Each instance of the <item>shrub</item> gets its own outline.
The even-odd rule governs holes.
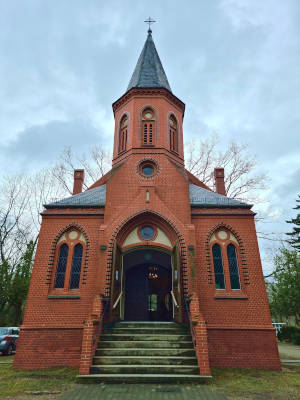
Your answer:
[[[300,334],[300,329],[296,327],[290,326],[284,326],[282,328],[278,334],[278,340],[283,341],[291,341],[294,334]]]
[[[291,341],[293,344],[300,345],[300,329],[298,329],[297,332],[292,333],[291,337]]]

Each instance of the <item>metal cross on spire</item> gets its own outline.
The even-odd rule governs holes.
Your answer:
[[[150,26],[152,26],[150,25],[154,23],[157,22],[150,17],[148,17],[148,19],[143,22],[147,23],[149,26],[148,33],[151,33],[152,31]]]

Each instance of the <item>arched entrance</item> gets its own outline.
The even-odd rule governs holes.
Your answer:
[[[169,321],[173,319],[172,282],[171,254],[157,250],[147,250],[143,249],[130,252],[123,257],[124,294],[124,319],[130,321]]]
[[[133,321],[173,321],[182,322],[183,314],[183,293],[182,282],[183,282],[179,240],[177,232],[161,218],[151,213],[136,216],[128,221],[118,233],[115,239],[112,253],[110,289],[110,321],[122,320]]]

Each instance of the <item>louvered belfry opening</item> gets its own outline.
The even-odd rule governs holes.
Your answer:
[[[155,118],[153,110],[149,108],[147,108],[142,114],[142,129],[143,141],[143,145],[154,145],[155,133]]]

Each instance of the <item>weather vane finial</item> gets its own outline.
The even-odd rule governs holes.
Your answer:
[[[155,23],[157,21],[153,20],[150,16],[148,19],[143,22],[147,23],[149,26],[148,33],[151,33],[152,32],[151,27],[150,29],[151,24]]]

